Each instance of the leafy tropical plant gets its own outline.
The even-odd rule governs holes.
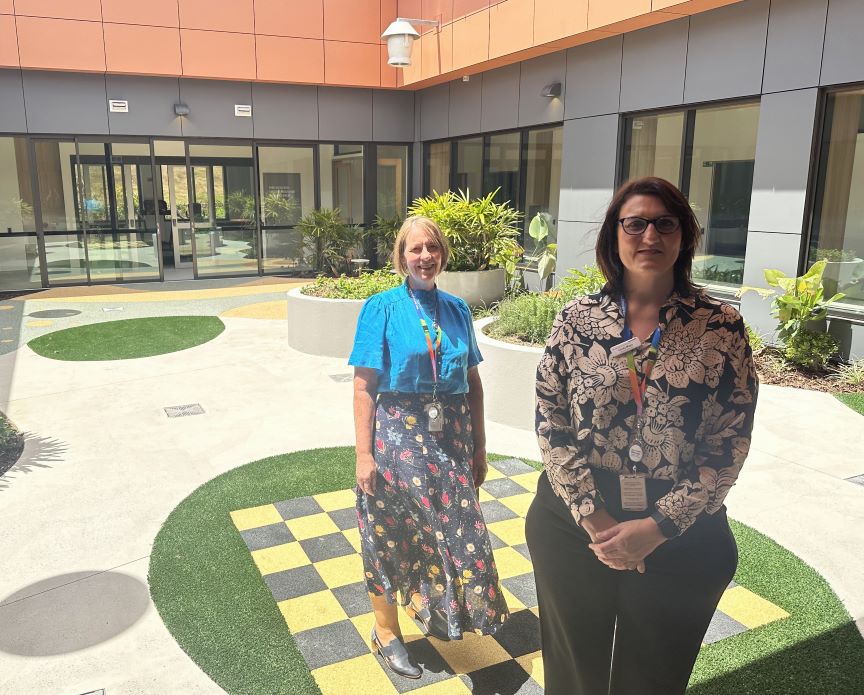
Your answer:
[[[409,209],[409,214],[428,217],[437,223],[450,244],[451,252],[447,270],[461,271],[470,270],[474,271],[502,267],[510,277],[515,271],[517,260],[522,256],[522,249],[517,241],[519,234],[519,224],[522,214],[507,203],[498,203],[494,200],[497,190],[483,197],[471,198],[467,192],[434,192],[429,196],[415,199]]]
[[[357,226],[348,224],[341,219],[340,210],[336,209],[323,209],[311,211],[298,222],[297,227],[301,233],[307,253],[307,263],[317,271],[334,276],[338,276],[347,271],[353,250],[362,242],[363,230]]]
[[[533,293],[529,292],[511,297],[501,302],[498,307],[498,319],[488,328],[488,333],[491,337],[516,339],[523,342],[543,345],[549,336],[553,322],[564,303],[558,293]]]
[[[766,343],[764,336],[745,322],[745,327],[749,343],[753,352],[758,352],[764,348]]]
[[[379,263],[385,264],[389,262],[390,255],[392,251],[396,236],[404,220],[402,216],[397,215],[391,216],[386,216],[376,215],[375,219],[368,233],[374,238],[379,261]]]
[[[557,286],[557,290],[562,296],[566,302],[579,297],[599,292],[605,284],[606,280],[598,266],[594,264],[587,264],[583,270],[574,269],[570,269],[566,275]]]
[[[826,331],[815,331],[803,330],[785,340],[783,355],[787,361],[809,370],[819,372],[825,371],[829,360],[838,352],[838,346],[836,340]]]
[[[342,275],[338,277],[317,276],[314,281],[300,290],[302,294],[318,297],[336,299],[365,299],[377,293],[391,289],[399,285],[402,281],[401,277],[393,272],[389,267],[379,270],[360,273],[357,277],[349,277]]]
[[[523,260],[535,266],[540,280],[540,286],[545,289],[551,276],[555,271],[557,256],[557,243],[547,243],[552,222],[551,217],[548,213],[538,212],[529,224],[528,234],[534,241],[533,253],[524,255]]]

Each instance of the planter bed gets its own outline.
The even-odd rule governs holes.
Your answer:
[[[347,359],[351,352],[358,316],[365,300],[321,298],[302,294],[300,287],[287,292],[288,312],[288,345],[295,350],[308,354],[319,356],[335,357]]]

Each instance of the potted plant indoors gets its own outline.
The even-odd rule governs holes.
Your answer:
[[[503,297],[509,277],[515,272],[517,260],[521,257],[522,249],[518,243],[519,229],[518,224],[522,214],[507,203],[499,203],[494,200],[497,190],[483,197],[471,198],[468,192],[434,192],[429,196],[416,199],[409,208],[409,214],[428,217],[437,223],[450,244],[451,252],[447,270],[439,276],[438,287],[462,298],[471,306],[490,305]]]

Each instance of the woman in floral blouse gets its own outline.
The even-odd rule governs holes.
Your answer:
[[[684,692],[711,617],[737,566],[737,549],[727,521],[724,500],[748,454],[758,383],[743,320],[736,309],[709,296],[692,283],[690,268],[701,235],[697,221],[683,194],[665,180],[649,177],[626,183],[613,198],[598,236],[596,256],[607,283],[600,293],[570,302],[557,317],[537,373],[536,429],[546,471],[527,516],[526,531],[538,588],[546,694],[673,695]]]

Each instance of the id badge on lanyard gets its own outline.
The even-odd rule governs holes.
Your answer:
[[[426,415],[428,431],[432,433],[442,433],[444,424],[443,408],[437,397],[437,375],[438,371],[437,358],[440,350],[442,333],[438,319],[438,301],[437,290],[435,296],[435,315],[433,322],[436,338],[433,342],[427,321],[422,312],[419,303],[411,290],[409,285],[408,290],[417,312],[427,345],[433,374],[433,386],[432,401],[425,406],[424,411]]]

